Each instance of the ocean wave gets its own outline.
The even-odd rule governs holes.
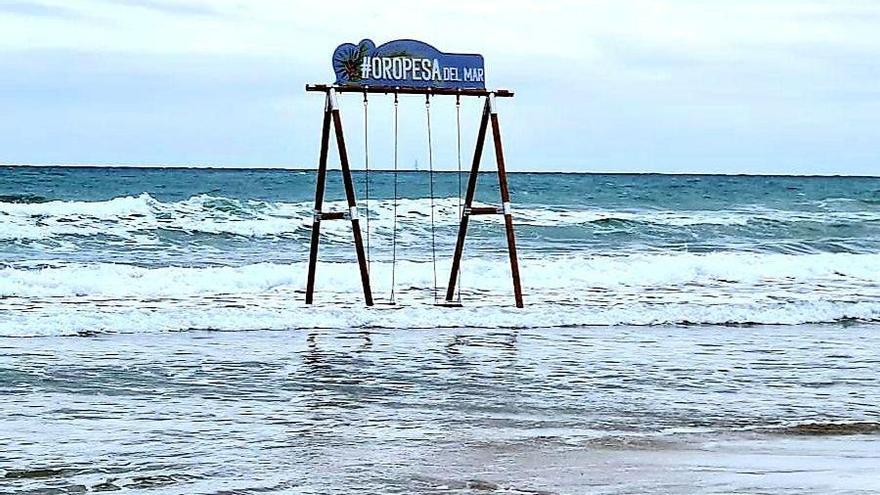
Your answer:
[[[226,234],[245,237],[300,236],[310,231],[314,207],[313,202],[277,202],[235,199],[208,195],[197,195],[181,201],[163,202],[145,193],[138,196],[119,197],[105,201],[57,201],[22,203],[16,202],[0,203],[0,239],[38,240],[61,236],[90,236],[99,235],[141,240],[145,234],[161,230],[209,234]],[[431,199],[402,199],[397,202],[398,222],[415,224],[423,232],[428,226],[423,222],[431,215]],[[394,202],[389,200],[370,202],[369,213],[377,233],[389,232],[393,225]],[[458,222],[458,198],[438,198],[433,201],[435,222],[440,225],[452,225]],[[322,228],[322,232],[331,238],[343,236],[347,240],[350,236],[348,228],[343,222],[328,222]],[[348,211],[347,204],[342,201],[326,201],[324,211]],[[362,204],[362,215],[366,221],[366,206]]]
[[[236,199],[207,195],[197,195],[181,201],[163,202],[145,193],[138,196],[119,197],[105,201],[49,201],[44,198],[17,196],[9,201],[0,201],[0,240],[38,240],[64,236],[114,236],[126,239],[144,240],[144,236],[162,230],[208,234],[221,234],[248,237],[300,237],[308,234],[314,205],[310,202],[286,202]],[[514,217],[517,225],[539,227],[596,226],[600,228],[631,225],[675,227],[722,226],[761,228],[772,222],[784,224],[807,223],[827,224],[880,222],[880,211],[794,211],[763,208],[743,208],[727,210],[604,210],[527,204],[514,206]],[[460,202],[455,196],[432,200],[426,198],[402,199],[397,202],[397,220],[416,236],[426,232],[433,202],[435,224],[442,227],[457,225]],[[379,237],[390,235],[394,224],[395,201],[384,199],[361,204],[363,219],[370,215],[372,228]],[[328,222],[323,231],[331,238],[348,239],[349,234],[344,222]],[[343,201],[326,202],[325,210],[346,211],[347,207]],[[474,222],[501,222],[499,217],[477,216]],[[484,202],[474,206],[491,206]]]
[[[279,264],[263,263],[240,266],[147,268],[115,264],[60,264],[30,268],[21,266],[0,269],[0,335],[30,335],[112,331],[140,332],[197,329],[233,330],[260,329],[378,327],[553,327],[591,325],[738,324],[791,324],[848,321],[875,321],[880,319],[880,255],[832,254],[799,255],[728,253],[690,254],[686,253],[619,256],[562,256],[521,261],[527,308],[513,311],[509,267],[505,259],[465,259],[462,272],[464,309],[440,309],[433,305],[433,264],[409,261],[399,263],[396,275],[400,309],[389,311],[364,308],[355,265],[348,263],[321,263],[318,268],[315,308],[302,304],[306,263]],[[390,290],[391,265],[385,261],[372,264],[371,276],[377,298]],[[450,266],[445,262],[438,264],[439,283],[442,287]]]
[[[144,333],[196,331],[302,330],[325,329],[418,329],[455,328],[510,329],[615,326],[699,325],[704,326],[785,325],[836,323],[875,323],[880,321],[880,303],[836,303],[740,305],[734,304],[714,308],[690,304],[660,305],[634,304],[624,307],[579,308],[530,305],[522,310],[512,310],[501,300],[495,306],[477,305],[460,308],[440,308],[425,304],[408,304],[397,309],[382,309],[355,307],[333,303],[306,307],[297,299],[291,298],[283,305],[251,304],[245,301],[220,305],[204,302],[192,307],[176,302],[163,307],[152,304],[97,304],[79,303],[66,306],[56,305],[42,308],[32,305],[28,313],[16,312],[0,318],[0,336],[12,337],[95,335],[105,333]]]
[[[40,203],[0,203],[0,223],[3,227],[0,238],[15,239],[42,239],[67,235],[78,236],[111,235],[129,239],[138,234],[164,229],[186,232],[223,233],[246,236],[256,236],[294,232],[301,227],[306,210],[302,207],[290,211],[284,203],[276,204],[259,201],[238,200],[201,195],[177,202],[162,202],[147,194],[120,197],[105,201],[52,201]]]
[[[817,290],[860,287],[880,289],[880,254],[829,253],[800,255],[761,253],[714,252],[704,253],[636,254],[625,256],[562,255],[546,258],[521,260],[523,276],[528,287],[538,291],[570,291],[574,294],[598,290],[655,289],[690,287],[699,288],[752,287],[756,290],[815,285]],[[0,270],[0,297],[61,296],[196,295],[200,294],[266,290],[281,286],[297,287],[304,279],[307,264],[302,262],[289,264],[261,263],[241,266],[148,268],[114,263],[41,265],[36,268],[8,267]],[[478,276],[480,289],[504,290],[511,284],[507,259],[464,259],[462,277]],[[318,270],[327,286],[343,292],[360,290],[360,279],[352,275],[353,263],[320,263]],[[429,262],[408,261],[398,261],[396,279],[401,287],[427,287],[433,284],[433,265]],[[376,281],[390,279],[392,265],[386,261],[372,263],[371,273]],[[449,260],[438,260],[437,269],[440,274],[448,273]]]

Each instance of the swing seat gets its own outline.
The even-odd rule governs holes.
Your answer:
[[[373,305],[370,309],[388,310],[399,309],[403,308],[395,301],[385,300],[375,300]]]
[[[434,306],[454,308],[463,307],[463,304],[459,301],[451,301],[444,300],[440,301],[435,301]]]

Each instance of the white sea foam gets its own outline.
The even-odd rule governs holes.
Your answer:
[[[713,253],[637,254],[626,256],[558,256],[551,258],[521,260],[526,287],[536,290],[590,291],[594,289],[651,288],[754,286],[758,289],[765,287],[826,283],[830,288],[880,284],[880,254],[831,253],[803,255],[717,252]],[[290,264],[259,263],[237,267],[230,266],[197,268],[183,267],[146,268],[119,264],[69,264],[35,269],[7,268],[0,270],[0,297],[61,296],[150,296],[191,295],[269,290],[278,287],[298,287],[304,279],[306,266],[305,262]],[[507,260],[465,259],[463,277],[478,281],[475,286],[491,290],[505,289],[510,286]],[[361,281],[351,274],[356,265],[344,263],[320,263],[320,282],[336,291],[358,291]],[[429,287],[432,283],[432,264],[424,262],[400,261],[397,267],[397,283],[403,287]],[[390,278],[390,263],[373,263],[372,275],[379,282]],[[438,272],[445,275],[449,266],[447,260],[438,262]]]
[[[521,311],[511,310],[511,285],[507,260],[467,259],[463,271],[465,309],[439,309],[432,306],[433,269],[430,263],[401,262],[396,276],[402,309],[388,311],[361,308],[362,293],[353,263],[323,263],[318,266],[317,307],[309,308],[302,304],[306,265],[261,263],[237,267],[176,267],[148,268],[111,264],[64,264],[41,268],[7,268],[0,271],[0,335],[65,334],[88,331],[144,332],[204,328],[226,330],[331,327],[430,327],[434,326],[533,327],[592,325],[702,323],[708,324],[741,323],[791,324],[849,319],[880,320],[880,254],[827,254],[803,255],[728,253],[692,254],[682,253],[621,256],[573,256],[521,260],[527,308]],[[371,272],[377,296],[387,292],[390,275],[389,263],[375,263]],[[444,285],[448,264],[438,266],[440,285]]]
[[[240,331],[260,329],[280,330],[330,328],[392,328],[429,329],[441,327],[454,328],[543,328],[585,326],[694,324],[713,325],[752,324],[785,325],[834,322],[846,320],[880,321],[880,302],[838,303],[829,301],[809,303],[775,304],[735,304],[712,306],[689,304],[634,304],[603,307],[558,307],[532,304],[521,310],[513,310],[499,302],[499,306],[474,306],[450,309],[443,309],[423,304],[406,306],[395,310],[359,308],[332,305],[306,307],[300,301],[291,299],[283,306],[246,305],[242,307],[228,307],[206,304],[196,307],[185,307],[175,303],[160,307],[141,304],[53,306],[30,311],[12,313],[0,318],[0,336],[71,335],[89,333],[147,333],[194,330]]]
[[[142,241],[157,229],[250,237],[307,235],[314,205],[310,202],[274,202],[254,200],[241,200],[205,195],[199,195],[177,202],[162,202],[145,193],[138,196],[120,197],[105,201],[54,201],[42,203],[0,203],[0,239],[38,240],[67,235],[83,236],[108,235]],[[517,224],[543,227],[584,225],[599,222],[615,221],[677,227],[705,225],[745,226],[755,222],[880,222],[880,211],[793,211],[762,208],[743,208],[719,211],[655,210],[609,210],[558,208],[551,205],[534,205],[514,206],[514,216]],[[426,219],[430,216],[432,200],[425,198],[399,200],[397,205],[398,221],[422,231],[427,228]],[[368,205],[362,204],[364,218],[367,206],[377,235],[390,234],[394,218],[394,202],[390,200],[373,200]],[[434,220],[437,225],[454,225],[457,221],[459,209],[458,197],[434,199]],[[330,222],[323,229],[328,236],[349,236],[342,222]],[[345,211],[348,207],[342,202],[327,202],[325,210]],[[499,222],[498,217],[480,216],[473,219],[478,222]],[[490,206],[478,202],[476,206]]]
[[[278,235],[295,232],[302,227],[307,211],[305,205],[234,200],[203,195],[176,202],[162,202],[145,193],[135,197],[121,197],[106,201],[58,201],[24,204],[0,203],[1,238],[42,239],[63,235],[87,236],[101,234],[130,238],[134,235],[161,229],[247,236]]]

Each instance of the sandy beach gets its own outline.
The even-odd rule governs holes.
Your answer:
[[[784,327],[608,327],[521,330],[434,330],[201,332],[0,339],[0,369],[4,398],[0,447],[6,456],[0,471],[1,491],[42,493],[124,488],[162,493],[334,493],[355,491],[391,493],[875,493],[880,487],[874,474],[879,463],[877,349],[880,337],[873,326],[820,325]]]

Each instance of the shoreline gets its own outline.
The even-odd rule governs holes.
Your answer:
[[[80,338],[0,339],[0,387],[7,391],[0,417],[5,429],[0,444],[8,459],[0,474],[10,489],[24,491],[121,488],[138,493],[159,488],[179,492],[258,491],[270,493],[383,492],[479,494],[502,491],[530,494],[604,493],[709,494],[744,492],[825,494],[830,492],[871,493],[880,488],[871,468],[880,462],[880,423],[877,419],[878,326],[801,327],[700,328],[639,327],[513,330],[494,329],[257,331],[108,334]]]

